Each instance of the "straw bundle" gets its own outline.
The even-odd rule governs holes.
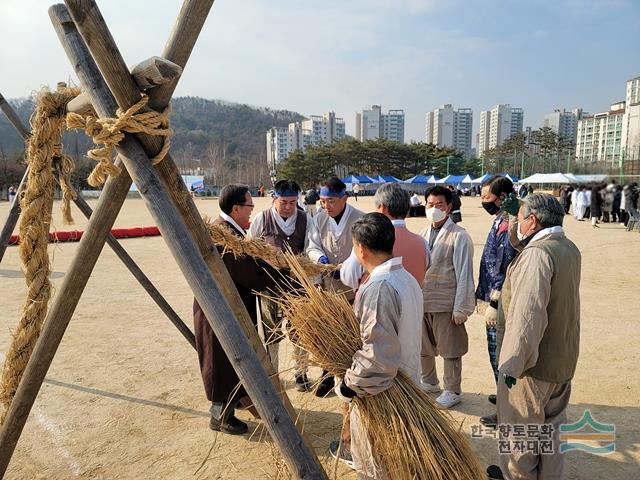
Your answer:
[[[230,252],[236,257],[250,256],[255,258],[259,258],[277,269],[285,269],[290,267],[283,253],[260,238],[242,238],[234,234],[226,226],[214,224],[209,217],[205,217],[205,221],[206,227],[215,244],[222,246],[225,252]],[[298,263],[305,273],[305,276],[316,276],[329,273],[335,269],[335,265],[324,265],[316,263],[306,257],[297,257]]]
[[[400,373],[391,388],[377,395],[353,399],[362,421],[368,432],[373,454],[376,462],[390,479],[438,479],[475,480],[485,476],[478,459],[466,438],[453,423],[451,417],[439,410],[429,396],[423,392],[407,377]],[[358,322],[351,307],[344,296],[320,290],[308,281],[298,258],[287,252],[286,259],[293,274],[302,285],[303,293],[283,291],[278,298],[273,298],[282,308],[290,323],[289,334],[299,346],[310,352],[312,362],[335,375],[342,376],[351,365],[353,353],[362,347]]]

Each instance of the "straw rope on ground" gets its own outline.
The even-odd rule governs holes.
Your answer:
[[[64,224],[74,223],[71,215],[70,202],[77,197],[70,180],[74,165],[70,156],[64,154],[61,141],[65,130],[83,128],[101,148],[90,150],[87,155],[98,163],[87,179],[92,186],[101,186],[110,175],[118,175],[120,171],[112,162],[113,149],[124,137],[124,132],[164,136],[164,143],[161,150],[151,161],[155,165],[165,157],[170,147],[169,106],[162,112],[141,112],[149,98],[145,95],[125,112],[118,110],[115,118],[98,118],[93,114],[80,115],[73,113],[66,114],[67,104],[80,93],[80,89],[67,87],[62,82],[54,93],[45,88],[36,95],[36,107],[30,120],[31,134],[27,142],[26,157],[29,173],[21,200],[20,243],[19,250],[28,290],[22,313],[6,355],[0,381],[0,425],[4,419],[37,341],[46,316],[51,293],[51,286],[49,281],[50,263],[47,250],[57,172],[63,196],[62,211]]]
[[[399,374],[391,388],[377,395],[353,399],[368,432],[375,460],[392,479],[438,479],[475,480],[484,476],[479,460],[466,438],[448,415],[439,410],[429,396],[421,390],[405,375]],[[289,323],[288,337],[296,344],[309,352],[311,362],[334,375],[342,377],[351,364],[353,355],[361,346],[359,325],[352,308],[344,296],[319,289],[308,280],[298,258],[287,252],[285,257],[293,274],[304,290],[303,294],[283,289],[278,297],[268,297],[281,306]]]
[[[290,268],[289,264],[284,254],[280,251],[260,238],[242,238],[236,235],[228,228],[222,225],[215,225],[209,217],[204,218],[207,230],[211,236],[215,244],[222,246],[225,252],[231,252],[235,257],[249,256],[260,259],[274,267],[280,269],[286,269]],[[303,256],[298,256],[297,259],[306,276],[312,277],[329,273],[335,269],[336,265],[325,265],[314,262],[308,258]]]

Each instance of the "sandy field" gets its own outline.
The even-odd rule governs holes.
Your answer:
[[[276,478],[274,448],[260,423],[243,411],[238,416],[249,423],[252,436],[235,437],[212,432],[208,427],[208,404],[204,395],[195,352],[160,311],[108,247],[104,248],[32,411],[5,478],[14,479],[61,479],[80,478],[241,479]],[[597,421],[616,425],[616,451],[604,457],[573,451],[566,454],[566,479],[640,479],[640,407],[639,350],[640,304],[638,276],[640,269],[640,234],[625,232],[621,225],[603,224],[595,231],[588,222],[578,222],[567,216],[566,231],[582,252],[581,313],[581,351],[568,414],[570,422],[577,421],[588,408]],[[496,390],[487,355],[484,321],[477,313],[467,321],[471,351],[464,357],[463,376],[464,400],[451,414],[469,436],[480,416],[494,412],[486,397]],[[191,313],[192,295],[161,237],[123,240],[123,245],[188,325],[192,325]],[[340,402],[334,397],[322,399],[293,390],[290,357],[281,360],[281,375],[294,406],[301,409],[305,427],[321,460],[333,472],[334,465],[327,451],[330,440],[337,438],[341,423]],[[16,247],[9,247],[0,268],[0,359],[8,344],[24,300],[25,288]],[[481,209],[479,199],[463,198],[463,224],[474,240],[476,273],[491,218]],[[154,224],[141,199],[128,199],[117,221],[119,228]],[[70,243],[51,246],[53,284],[59,286],[79,245]],[[495,439],[470,439],[484,463],[496,463],[498,457]],[[215,216],[219,209],[216,200],[197,199],[201,213]],[[352,203],[366,212],[374,209],[371,196]],[[335,478],[355,479],[355,475],[340,464]],[[417,232],[425,226],[425,219],[408,219],[410,229]],[[3,222],[8,212],[8,202],[0,203],[0,218]],[[77,229],[87,224],[76,209]],[[259,211],[268,205],[267,199],[255,199]],[[55,224],[64,230],[56,203]],[[310,376],[315,379],[319,372],[313,368]]]

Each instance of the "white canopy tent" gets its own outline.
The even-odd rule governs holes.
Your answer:
[[[534,174],[526,178],[519,181],[519,183],[529,184],[533,183],[542,184],[562,184],[581,183],[581,180],[580,180],[572,174],[556,173],[551,173],[545,174],[537,173],[539,174]]]

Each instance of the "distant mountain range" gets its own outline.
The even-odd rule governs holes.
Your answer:
[[[224,153],[225,161],[253,158],[266,158],[265,133],[271,126],[286,126],[291,122],[300,120],[304,117],[296,112],[257,107],[219,100],[209,100],[197,97],[179,97],[172,100],[171,125],[175,133],[172,139],[172,154],[177,157],[186,156],[204,161],[207,151],[219,150]],[[5,117],[0,113],[0,144],[6,156],[13,156],[24,148],[23,142]],[[65,140],[66,151],[74,156],[83,154],[92,143],[83,135],[68,134]],[[31,98],[8,100],[26,124],[34,108],[34,104]]]

